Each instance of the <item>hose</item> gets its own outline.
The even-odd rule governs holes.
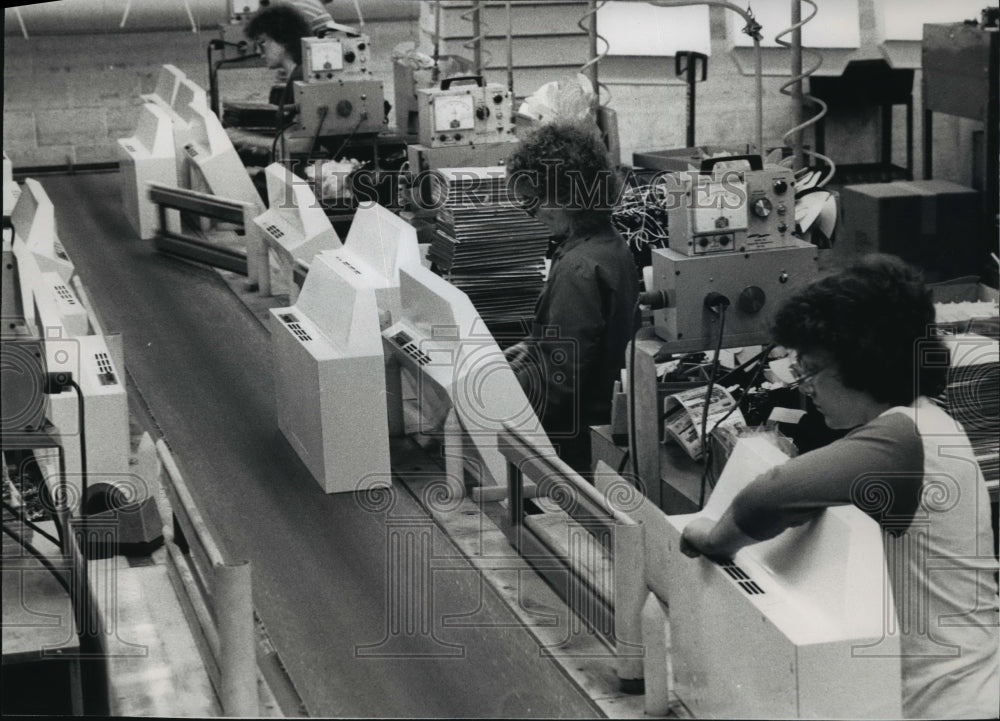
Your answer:
[[[836,166],[832,159],[815,151],[802,148],[801,135],[803,130],[818,123],[827,114],[828,106],[823,100],[802,91],[802,80],[812,75],[822,66],[823,58],[820,53],[803,47],[801,41],[801,28],[815,17],[818,11],[818,7],[814,0],[792,0],[793,19],[793,24],[776,35],[775,42],[792,51],[793,76],[779,88],[780,92],[797,100],[796,109],[801,120],[802,101],[807,101],[819,107],[819,111],[812,117],[800,122],[782,135],[782,143],[793,150],[791,161],[796,170],[803,169],[802,154],[825,162],[831,169],[815,187],[823,187],[833,176]],[[808,69],[802,70],[802,56],[807,52],[815,62]],[[813,11],[805,18],[801,17],[801,2],[809,3]],[[791,41],[783,39],[789,35],[793,35]]]

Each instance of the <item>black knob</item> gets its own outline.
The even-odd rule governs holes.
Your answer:
[[[443,142],[447,140],[448,138],[448,136],[447,135],[442,133],[439,137],[439,140]]]
[[[765,306],[766,298],[764,291],[759,286],[748,286],[741,291],[738,300],[738,306],[741,311],[748,314],[756,314]]]
[[[770,200],[766,198],[760,198],[753,202],[752,208],[754,215],[755,215],[761,218],[766,218],[771,214],[772,208],[772,204]]]
[[[788,183],[783,179],[778,179],[774,181],[773,186],[774,192],[777,194],[783,194],[787,191],[788,187]]]
[[[484,105],[476,107],[476,117],[480,120],[486,120],[490,115],[490,111],[488,107]]]
[[[352,51],[346,51],[343,56],[344,61],[348,63],[352,63],[355,61],[356,57],[355,53]]]
[[[499,105],[503,100],[503,95],[499,94],[495,94],[492,99],[494,103]]]
[[[459,133],[457,133],[453,135],[455,141],[459,141],[462,139],[462,135]]]
[[[786,223],[784,222],[780,222],[777,227],[780,233],[784,233],[787,231],[788,227]]]
[[[350,101],[345,99],[338,102],[336,108],[337,115],[343,118],[349,117],[353,112],[353,106]]]
[[[366,48],[366,43],[359,43],[356,48],[360,51],[364,51]]]
[[[709,242],[709,241],[708,237],[703,236],[699,238],[698,243],[700,247],[704,248],[708,246]]]
[[[724,247],[729,245],[732,239],[730,235],[720,235],[719,238],[719,244]]]

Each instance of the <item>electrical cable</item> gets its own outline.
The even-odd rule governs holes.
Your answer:
[[[775,344],[772,342],[759,354],[745,364],[744,367],[755,360],[759,361],[753,376],[742,386],[740,393],[740,400],[743,400],[751,387],[756,383],[762,372],[768,357]],[[708,474],[713,457],[713,446],[709,444],[705,453],[705,462],[703,469],[702,484],[707,483]],[[714,423],[712,428],[708,433],[709,437],[739,406],[737,402],[719,419]]]
[[[52,535],[30,520],[21,512],[6,501],[3,501],[3,507],[14,516],[15,520],[19,521],[58,547],[61,547],[61,540]]]
[[[727,305],[718,303],[718,312],[720,319],[718,339],[716,347],[715,358],[713,362],[702,410],[701,425],[701,457],[706,463],[704,467],[700,488],[699,502],[698,506],[699,510],[704,507],[707,478],[707,449],[709,445],[707,434],[708,411],[711,404],[712,393],[714,389],[715,379],[719,366],[721,349],[724,338],[724,334]]]
[[[319,139],[323,124],[329,112],[327,105],[323,105],[318,108],[319,118],[316,131],[313,137],[307,157],[306,162],[311,160],[316,148]]]
[[[434,39],[433,56],[432,82],[436,85],[440,76],[440,69],[439,65],[440,51],[441,26],[442,0],[436,0],[435,9]]]
[[[70,584],[63,573],[58,570],[45,555],[18,533],[9,527],[7,523],[2,524],[2,531],[16,542],[30,554],[52,575],[71,598],[73,595]]]
[[[669,248],[669,231],[667,225],[667,209],[669,200],[663,180],[658,178],[655,183],[650,183],[626,186],[612,212],[612,221],[615,227],[627,242],[635,254],[640,254],[647,248]]]
[[[833,176],[837,166],[831,158],[814,150],[803,148],[800,139],[791,144],[788,139],[798,137],[803,130],[818,123],[828,113],[828,106],[823,100],[808,93],[803,93],[799,90],[794,95],[790,88],[800,88],[802,80],[814,74],[823,64],[823,55],[802,46],[800,29],[814,18],[818,12],[818,7],[814,0],[793,0],[793,8],[798,8],[797,3],[806,2],[812,7],[812,13],[806,17],[799,20],[780,32],[775,37],[775,42],[784,47],[793,51],[793,57],[799,57],[798,67],[793,67],[793,76],[778,89],[782,94],[792,97],[799,96],[800,101],[808,101],[820,107],[816,115],[794,126],[782,135],[782,142],[787,147],[792,147],[795,152],[790,160],[794,163],[798,162],[797,152],[801,151],[811,158],[820,160],[829,166],[829,171],[814,187],[821,188],[827,184]],[[815,64],[804,71],[801,67],[801,55],[807,52],[814,58]],[[783,38],[790,34],[797,40],[793,43]],[[797,167],[796,171],[806,170]],[[794,55],[795,50],[799,56]]]
[[[349,134],[341,144],[336,152],[332,155],[332,160],[336,161],[338,156],[348,144],[355,134],[362,123],[365,119],[365,115],[363,113],[354,127]]]
[[[1,530],[29,552],[60,584],[70,598],[79,643],[81,686],[86,698],[84,711],[87,715],[110,716],[108,659],[103,620],[99,612],[89,581],[86,564],[75,542],[68,542],[62,551],[71,563],[73,574],[68,581],[40,551],[4,523]]]
[[[77,395],[78,422],[79,428],[81,467],[81,494],[80,509],[81,515],[86,516],[87,514],[86,510],[88,498],[88,470],[86,440],[86,429],[84,395],[82,390],[75,380],[71,378],[65,384],[74,389]]]
[[[467,50],[471,50],[473,55],[474,71],[476,75],[482,76],[484,64],[488,66],[492,61],[492,54],[489,50],[485,50],[485,60],[484,57],[483,42],[488,36],[488,24],[483,21],[480,0],[473,0],[471,9],[461,14],[460,19],[472,23],[472,37],[463,43],[462,47]]]
[[[295,124],[295,120],[291,120],[277,131],[272,141],[270,152],[270,162],[277,162],[278,160],[276,153],[278,140],[283,137],[284,132]]]
[[[762,372],[768,356],[775,345],[772,341],[765,349],[762,353],[756,356],[759,362],[752,377],[742,386],[740,395],[741,401],[752,386],[756,383]],[[710,434],[735,411],[739,404],[737,403],[728,410],[713,426],[709,433]],[[711,445],[708,450],[711,451]]]
[[[271,148],[271,156],[270,160],[273,162],[277,161],[276,152],[277,143],[279,138],[282,140],[282,152],[281,157],[285,158],[287,152],[287,148],[284,139],[284,132],[295,123],[294,117],[284,125],[284,111],[286,99],[289,95],[290,90],[294,81],[294,73],[290,73],[287,80],[278,105],[278,111],[275,124],[276,132]]]
[[[581,74],[589,74],[594,91],[597,95],[598,105],[602,107],[608,106],[611,99],[610,87],[600,81],[598,74],[599,63],[607,56],[610,49],[610,43],[604,36],[597,32],[597,13],[606,4],[608,0],[590,0],[588,9],[577,23],[577,27],[588,34],[590,41],[590,59],[581,66],[577,72]],[[603,43],[603,49],[598,51],[598,43]],[[601,89],[604,89],[604,100],[601,99]],[[589,27],[585,24],[589,19]]]

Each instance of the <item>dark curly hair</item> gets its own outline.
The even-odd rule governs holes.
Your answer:
[[[600,139],[596,128],[568,123],[552,123],[539,127],[523,139],[507,159],[506,164],[509,188],[513,194],[532,201],[547,203],[573,211],[584,222],[594,215],[608,217],[616,202],[620,186],[620,180],[606,149]]]
[[[804,354],[825,353],[833,359],[842,382],[848,387],[866,392],[876,400],[894,405],[910,405],[918,395],[936,396],[943,391],[947,380],[949,350],[941,340],[928,334],[929,326],[934,322],[935,312],[930,292],[918,271],[897,257],[883,254],[871,254],[844,270],[812,282],[789,297],[776,314],[772,330],[775,342]]]
[[[302,58],[301,40],[305,37],[313,36],[309,23],[303,14],[293,7],[279,4],[262,7],[250,20],[245,28],[244,33],[247,38],[255,41],[262,35],[266,35],[274,41],[282,45],[292,57],[296,64],[301,64]]]

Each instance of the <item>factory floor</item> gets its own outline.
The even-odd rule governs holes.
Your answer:
[[[104,173],[40,178],[55,206],[58,232],[108,332],[122,332],[131,392],[145,409],[151,435],[165,439],[228,561],[248,560],[252,567],[255,608],[308,715],[379,717],[593,717],[599,715],[642,715],[641,697],[609,700],[606,689],[616,681],[606,653],[579,652],[582,634],[560,633],[574,623],[554,604],[537,609],[534,624],[524,612],[522,576],[532,575],[513,560],[499,562],[511,582],[492,587],[469,556],[488,537],[476,528],[444,530],[419,501],[419,487],[394,477],[390,504],[380,507],[361,504],[354,494],[325,495],[275,426],[268,333],[254,304],[242,303],[218,272],[155,252],[151,242],[138,240],[121,213],[119,175]],[[399,568],[391,546],[401,537],[414,538],[431,548],[425,569]],[[397,582],[417,580],[422,594],[404,608],[394,594]],[[416,446],[395,445],[393,452],[407,454]],[[419,476],[419,455],[407,461]],[[529,591],[547,599],[542,587]],[[473,507],[468,518],[481,517]]]

